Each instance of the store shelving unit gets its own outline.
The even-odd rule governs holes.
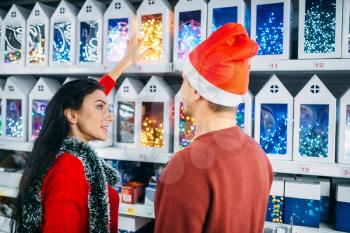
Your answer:
[[[298,71],[350,71],[350,59],[312,59],[308,60],[254,60],[251,67],[251,72],[270,72],[291,71],[289,72]],[[62,67],[20,67],[1,67],[0,75],[42,75],[46,76],[55,75],[92,75],[90,74],[101,75],[109,71],[112,67],[102,65],[95,67],[81,67],[75,66],[62,68]],[[174,70],[172,62],[164,65],[151,64],[139,65],[135,65],[129,68],[126,73],[138,74],[149,73],[158,73],[175,74],[179,75],[179,72]]]
[[[332,163],[334,164],[326,163],[316,163],[293,161],[283,161],[273,160],[271,162],[274,172],[279,173],[294,174],[307,175],[322,176],[333,177],[346,178],[350,178],[350,165],[344,164]],[[105,148],[96,148],[98,155],[105,159],[119,160],[126,161],[132,161],[153,163],[164,164],[168,163],[171,159],[175,153],[144,152],[141,152],[137,149],[124,149],[112,147],[107,147]],[[26,143],[10,142],[0,141],[0,149],[9,150],[16,150],[29,152],[32,150],[33,144],[31,143]]]
[[[278,73],[318,73],[340,72],[349,75],[349,82],[348,86],[350,86],[350,59],[311,59],[307,60],[253,60],[251,68],[252,74],[263,73],[271,74]],[[294,161],[279,161],[275,160],[271,162],[274,172],[279,173],[345,178],[350,178],[350,165],[347,165],[335,163],[331,164],[323,163],[314,163]],[[96,67],[80,67],[76,66],[68,67],[0,67],[0,76],[23,75],[30,75],[51,77],[62,76],[85,76],[89,75],[98,76],[110,71],[111,67],[101,65]],[[172,153],[162,153],[142,152],[137,149],[124,149],[111,147],[105,148],[96,148],[98,155],[105,159],[144,162],[150,163],[165,164],[171,160],[174,154]],[[172,63],[162,65],[151,64],[141,65],[135,65],[129,68],[125,73],[135,75],[162,74],[180,77],[180,73],[175,70]],[[311,228],[266,222],[265,227],[272,228],[279,232],[277,228],[287,229],[287,233],[341,233],[338,231],[334,231],[331,226],[321,224],[320,228]],[[150,218],[155,218],[154,209],[152,206],[148,206],[141,204],[127,204],[121,203],[119,209],[120,214]],[[0,149],[5,150],[13,150],[29,152],[32,151],[33,143],[13,142],[9,142],[2,140],[0,142]],[[12,198],[16,197],[18,190],[14,187],[0,186],[0,196],[3,196]],[[9,232],[9,219],[0,216],[0,232]],[[30,4],[36,2],[35,0],[16,1],[22,4]],[[45,0],[41,2],[51,3],[59,2],[57,0]],[[140,3],[142,0],[130,0],[134,3]],[[1,3],[2,6],[9,6],[10,4]],[[171,0],[170,2],[176,2],[176,0]],[[107,0],[102,0],[105,2],[110,2]]]

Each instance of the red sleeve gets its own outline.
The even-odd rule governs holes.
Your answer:
[[[70,154],[66,153],[59,158],[46,176],[43,185],[42,194],[43,200],[43,221],[41,227],[43,233],[79,233],[88,232],[88,194],[89,186],[85,176],[83,166],[80,160]]]
[[[156,191],[155,208],[155,233],[189,233],[201,233],[203,229],[209,207],[210,195],[209,187],[204,170],[200,170],[189,164],[192,163],[184,158],[188,155],[183,154],[182,158],[179,153],[178,153],[167,166],[162,175]]]
[[[114,87],[116,83],[108,74],[105,74],[99,81],[99,82],[105,89],[105,91],[104,91],[107,96]]]

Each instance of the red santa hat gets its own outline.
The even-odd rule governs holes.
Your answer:
[[[183,69],[183,73],[186,77],[194,89],[204,98],[211,102],[225,106],[237,106],[241,103],[243,95],[247,93],[249,81],[250,59],[258,53],[258,46],[256,42],[250,39],[246,31],[242,25],[234,23],[228,23],[221,27],[205,40],[198,45],[189,55],[184,64]]]

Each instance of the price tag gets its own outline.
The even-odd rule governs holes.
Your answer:
[[[136,214],[136,208],[132,207],[127,208],[127,211],[126,211],[128,215],[132,215],[135,216]]]
[[[276,62],[270,62],[268,68],[269,66],[269,70],[278,70],[279,68],[279,64]]]
[[[143,161],[146,159],[146,155],[144,154],[140,154],[139,158],[142,162]]]
[[[342,176],[346,178],[350,178],[350,168],[343,168],[342,172]]]
[[[310,165],[301,164],[299,167],[299,173],[303,174],[307,174],[311,173],[311,169]]]
[[[322,61],[315,61],[314,64],[314,69],[317,70],[324,70],[325,68],[325,63]]]

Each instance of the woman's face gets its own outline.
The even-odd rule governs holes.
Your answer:
[[[85,97],[81,108],[76,114],[77,119],[74,132],[75,136],[76,136],[86,141],[95,140],[107,140],[108,126],[113,122],[113,117],[109,110],[108,100],[104,92],[100,90],[97,90],[90,94]]]

